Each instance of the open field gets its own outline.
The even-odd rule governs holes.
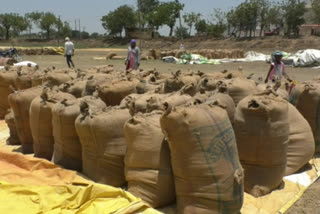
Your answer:
[[[191,70],[195,71],[199,70],[205,72],[218,72],[226,69],[229,70],[237,70],[241,66],[244,72],[248,74],[255,73],[255,79],[261,77],[265,78],[269,65],[263,62],[247,63],[232,63],[217,65],[184,65],[166,64],[159,61],[141,61],[141,68],[146,69],[156,68],[159,72],[171,72],[179,69],[184,70]],[[75,63],[77,68],[89,68],[95,66],[110,64],[113,64],[117,70],[122,70],[125,68],[123,60],[93,60],[92,57],[104,57],[111,51],[116,51],[118,55],[126,55],[126,49],[87,49],[85,50],[76,50],[76,54],[73,60]],[[320,207],[320,181],[316,181],[304,195],[288,212],[290,214],[299,214],[306,213],[310,214],[315,213],[319,213]],[[67,67],[64,56],[23,56],[23,60],[33,61],[39,64],[42,68],[50,66],[54,66],[58,68],[65,68]],[[301,81],[309,80],[320,74],[320,70],[308,68],[299,68],[287,67],[287,71],[291,78]]]

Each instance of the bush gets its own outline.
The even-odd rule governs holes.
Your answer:
[[[184,27],[177,27],[175,31],[175,35],[176,37],[185,39],[185,38],[189,37],[188,28]]]

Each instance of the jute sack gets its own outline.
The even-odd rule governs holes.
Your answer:
[[[16,128],[18,133],[19,139],[22,145],[22,150],[24,154],[34,153],[33,152],[33,141],[31,133],[30,122],[29,110],[31,103],[33,99],[40,95],[42,91],[42,87],[35,87],[29,89],[18,91],[9,95],[8,99],[11,107],[14,113]]]
[[[83,80],[75,79],[75,80],[64,83],[61,85],[60,85],[59,89],[63,92],[69,93],[78,98],[82,97],[82,94],[85,89],[87,82],[87,80]]]
[[[275,92],[282,98],[288,101],[289,100],[289,96],[288,92],[284,89],[280,88],[278,88]],[[261,92],[265,92],[263,91],[267,90],[267,88],[271,88],[274,86],[270,85],[264,84],[260,84],[256,86],[257,90],[257,93]]]
[[[17,72],[3,71],[5,72],[0,72],[0,97],[3,99],[0,99],[0,119],[3,119],[7,113],[7,111],[10,107],[8,100],[8,96],[13,92],[11,88],[10,90],[10,86],[14,86],[15,79],[17,74],[15,73]]]
[[[116,109],[118,108],[108,109],[105,111],[88,109],[88,105],[84,105],[81,110],[82,113],[79,115],[75,123],[76,130],[80,140],[82,151],[83,173],[96,182],[118,187],[122,186],[126,183],[124,175],[124,158],[126,150],[126,145],[123,128],[126,121],[131,118],[128,109]]]
[[[98,89],[99,97],[109,106],[115,106],[120,104],[123,98],[124,98],[128,95],[136,92],[136,85],[139,83],[135,81],[123,80],[119,80],[112,82],[108,82],[99,86],[98,85]]]
[[[227,85],[227,90],[229,95],[230,95],[234,102],[236,106],[237,106],[240,101],[244,98],[255,93],[256,91],[256,86],[255,81],[242,78],[233,78],[235,79],[225,80],[225,82]]]
[[[236,109],[234,126],[239,152],[240,160],[245,171],[245,191],[256,197],[259,197],[269,193],[273,190],[279,187],[282,181],[286,168],[287,149],[289,138],[288,105],[286,101],[279,97],[276,97],[272,95],[262,95],[260,96],[249,96],[240,101]]]
[[[43,79],[43,81],[48,87],[59,86],[64,83],[76,78],[76,76],[75,72],[63,71],[59,71],[59,70],[57,71],[53,71],[46,73]]]
[[[100,99],[93,97],[88,96],[83,98],[73,99],[65,99],[59,102],[53,106],[52,111],[52,124],[54,140],[54,145],[53,162],[57,164],[61,165],[65,168],[73,170],[82,171],[82,161],[81,146],[80,141],[76,132],[75,125],[75,119],[79,116],[80,112],[80,105],[82,101],[86,102],[92,109],[102,109],[106,107],[104,103]]]
[[[175,179],[178,213],[195,213],[199,214],[226,213],[239,213],[243,203],[243,171],[240,163],[238,157],[237,147],[233,130],[226,111],[216,106],[198,105],[200,106],[168,108],[160,120],[162,129],[168,139],[171,155],[171,161]]]
[[[227,93],[221,92],[217,92],[210,96],[205,103],[206,104],[213,104],[217,105],[221,107],[227,111],[230,122],[233,124],[234,120],[235,109],[235,105],[233,99]]]
[[[135,113],[141,112],[142,113],[146,113],[150,108],[148,110],[148,103],[155,100],[160,101],[165,99],[165,98],[169,96],[166,94],[162,94],[152,93],[153,92],[144,94],[132,100],[130,107],[131,111]],[[153,108],[152,110],[154,110]]]
[[[298,102],[300,96],[304,90],[305,85],[303,84],[298,84],[294,87],[293,87],[289,96],[289,101],[292,105],[296,106]]]
[[[30,108],[30,126],[33,139],[33,148],[35,157],[44,158],[48,160],[52,160],[54,140],[52,130],[52,109],[55,104],[60,101],[64,99],[72,100],[76,98],[70,94],[60,92],[46,88],[44,88],[41,95],[36,97],[32,102]]]
[[[164,139],[164,135],[161,130],[160,125],[160,118],[163,111],[146,114],[137,114],[125,124],[124,129],[127,145],[127,150],[125,158],[125,171],[126,179],[128,182],[128,191],[145,201],[155,208],[169,205],[175,201],[175,191],[174,182],[170,159],[170,153],[168,144]]]
[[[318,153],[320,152],[320,83],[312,82],[314,83],[308,83],[304,84],[304,89],[300,96],[296,105],[296,106],[299,111],[309,123],[312,129],[315,141],[316,146],[315,148],[315,152]]]
[[[287,165],[285,175],[291,175],[297,171],[307,163],[313,157],[315,150],[314,138],[313,135],[312,130],[309,124],[306,120],[300,113],[293,105],[289,104],[289,112],[288,112],[290,131],[288,147],[287,154]]]
[[[8,146],[9,145],[19,145],[21,144],[18,136],[14,119],[14,114],[11,108],[10,110],[9,108],[8,112],[5,117],[5,121],[9,129],[10,136],[9,137],[6,142]]]

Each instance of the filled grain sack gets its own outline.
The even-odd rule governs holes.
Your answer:
[[[320,83],[312,82],[313,83],[308,83],[304,84],[304,88],[300,96],[296,105],[296,106],[299,111],[309,123],[312,129],[314,135],[316,147],[314,152],[319,153],[320,151]]]
[[[220,213],[230,213],[239,214],[243,201],[243,173],[241,165],[239,161],[237,147],[233,130],[226,111],[216,106],[199,105],[190,107],[180,107],[172,108],[169,106],[163,115],[160,120],[162,129],[168,139],[171,156],[171,160],[175,181],[178,213],[195,213],[199,214]]]
[[[33,148],[35,157],[44,158],[50,161],[52,159],[54,142],[52,127],[52,109],[55,104],[60,101],[64,99],[72,100],[76,98],[72,95],[67,93],[63,93],[55,90],[51,90],[47,88],[44,88],[41,95],[36,97],[32,102],[30,108],[29,115],[30,113],[30,123],[31,131],[33,139]]]
[[[217,87],[217,80],[214,78],[206,77],[202,79],[199,82],[198,86],[198,90],[203,92],[208,91],[214,91]]]
[[[87,82],[87,80],[75,79],[75,80],[64,83],[61,85],[60,85],[59,89],[63,92],[69,93],[78,98],[82,97],[82,94],[85,89]]]
[[[175,201],[175,191],[173,175],[171,167],[169,147],[161,130],[160,123],[160,118],[162,114],[162,110],[147,114],[137,114],[125,124],[124,129],[127,145],[127,151],[125,157],[125,174],[128,185],[128,191],[134,195],[142,199],[155,208],[169,205]]]
[[[64,83],[76,78],[76,74],[75,72],[66,70],[67,71],[61,70],[55,70],[46,73],[43,79],[43,81],[48,87],[59,86]]]
[[[15,123],[14,118],[14,114],[11,108],[10,110],[9,108],[8,112],[5,117],[5,121],[9,129],[9,137],[6,142],[8,146],[9,145],[19,145],[21,144],[19,139]]]
[[[240,101],[247,96],[256,93],[256,86],[255,81],[242,78],[236,78],[232,79],[223,81],[227,84],[227,91],[228,93],[234,101],[235,105],[237,106]]]
[[[79,116],[80,112],[80,108],[81,102],[86,102],[90,108],[95,109],[102,109],[106,107],[104,103],[100,99],[89,96],[84,97],[76,99],[65,99],[59,102],[53,106],[52,111],[52,124],[54,140],[54,145],[53,162],[57,164],[61,165],[65,168],[73,170],[82,171],[82,159],[81,146],[80,141],[76,132],[75,125],[75,119]]]
[[[137,112],[146,113],[149,109],[149,111],[156,110],[154,109],[151,110],[150,106],[147,104],[155,100],[159,101],[159,103],[167,97],[169,96],[166,94],[159,94],[150,92],[150,93],[143,94],[137,97],[132,100],[131,101],[129,106],[130,110],[134,113],[139,113]],[[157,109],[161,107],[156,108]]]
[[[199,77],[187,75],[184,75],[180,70],[172,74],[172,77],[167,79],[166,80],[164,84],[164,93],[169,93],[178,91],[186,85],[191,84],[197,85],[199,78]]]
[[[85,103],[81,110],[81,113],[76,120],[75,125],[80,141],[82,150],[83,173],[91,179],[96,182],[117,187],[121,187],[126,183],[124,175],[124,158],[126,151],[126,145],[123,127],[126,121],[131,118],[128,109],[109,108],[103,111],[101,110],[91,110]]]
[[[289,97],[289,101],[292,105],[296,106],[298,102],[300,96],[304,90],[305,85],[303,84],[298,84],[294,87],[293,87],[290,93]]]
[[[288,105],[286,101],[279,97],[276,97],[272,95],[261,95],[259,96],[249,96],[240,101],[236,109],[234,127],[239,153],[240,160],[245,172],[245,181],[244,183],[245,191],[254,196],[259,197],[269,193],[273,190],[279,187],[285,174],[286,164],[287,149],[289,138]]]
[[[0,74],[0,97],[3,99],[0,99],[0,119],[3,119],[7,113],[7,111],[10,107],[8,100],[8,96],[13,92],[12,87],[9,86],[14,86],[15,81],[16,77],[16,72],[6,71],[1,71]]]
[[[231,123],[233,123],[234,122],[235,106],[233,99],[227,93],[222,90],[223,91],[218,91],[210,96],[208,98],[205,103],[206,104],[214,104],[219,106],[226,110]]]
[[[306,120],[295,107],[291,104],[289,104],[289,109],[288,114],[290,130],[289,140],[287,152],[287,165],[285,175],[290,175],[296,172],[302,167],[309,162],[309,160],[313,157],[315,150],[314,138],[313,135],[312,130],[309,124]]]
[[[289,94],[285,89],[281,88],[274,88],[276,93],[282,98],[288,101],[289,101]],[[259,84],[258,86],[257,84],[256,90],[257,88],[257,93],[261,93],[269,89],[272,89],[273,87],[273,85],[263,84]]]
[[[32,82],[34,76],[38,71],[38,67],[18,67],[17,70],[17,75],[15,80],[15,84],[14,84],[16,89],[20,90],[27,89],[33,87]]]
[[[42,87],[36,87],[28,89],[27,89],[15,92],[15,93],[10,94],[8,98],[9,102],[10,105],[14,113],[15,122],[17,131],[18,133],[19,139],[22,145],[22,150],[24,154],[34,153],[33,152],[33,141],[31,133],[30,122],[29,108],[33,99],[40,95],[42,91]]]
[[[117,81],[107,82],[98,86],[98,93],[100,98],[109,106],[115,106],[120,104],[123,98],[124,98],[128,95],[136,92],[136,87],[138,83],[137,81],[123,80],[115,80]]]

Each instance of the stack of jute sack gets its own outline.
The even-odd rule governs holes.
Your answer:
[[[243,202],[243,192],[245,191],[257,197],[267,194],[281,186],[283,177],[294,173],[303,167],[314,156],[318,122],[311,115],[317,115],[319,81],[315,80],[291,91],[285,84],[277,83],[273,85],[259,84],[247,77],[240,71],[227,71],[211,73],[177,71],[170,74],[159,73],[156,69],[150,70],[115,71],[112,65],[84,70],[65,70],[32,68],[0,72],[0,93],[8,97],[9,105],[0,105],[2,112],[12,109],[6,116],[11,135],[8,143],[16,144],[21,143],[24,153],[34,153],[36,157],[45,158],[68,169],[80,171],[96,182],[124,188],[156,208],[166,206],[177,202],[178,213],[239,213]],[[289,103],[291,94],[298,98],[295,102],[296,107]]]
[[[177,58],[181,58],[182,55],[187,54],[198,54],[209,59],[222,59],[226,58],[235,59],[244,58],[244,51],[239,49],[203,49],[187,50],[189,51],[183,50],[156,50],[152,49],[148,51],[148,53],[144,56],[150,59],[161,59],[164,57],[173,56]]]

